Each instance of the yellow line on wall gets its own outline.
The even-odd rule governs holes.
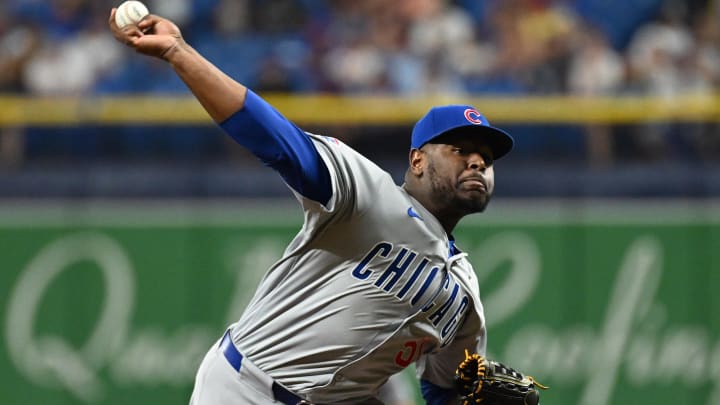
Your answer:
[[[470,97],[449,95],[411,98],[380,96],[345,97],[329,95],[305,95],[263,94],[265,98],[288,118],[298,123],[326,125],[403,125],[412,124],[433,105],[457,103],[474,105],[493,122],[524,124],[592,124],[596,123],[627,124],[655,121],[697,121],[720,122],[720,94],[704,95],[687,95],[668,99],[644,97],[614,97],[586,98],[561,96],[549,97]],[[71,126],[85,124],[114,125],[209,125],[212,121],[192,96],[171,96],[137,95],[110,97],[59,98],[38,98],[0,95],[0,126]]]

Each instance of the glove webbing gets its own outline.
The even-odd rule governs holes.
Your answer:
[[[483,361],[483,357],[476,353],[470,354],[466,348],[465,350],[465,358],[458,367],[459,374],[459,378],[464,385],[463,387],[466,392],[470,392],[474,394],[479,394],[482,389],[483,383],[486,373],[485,361]]]

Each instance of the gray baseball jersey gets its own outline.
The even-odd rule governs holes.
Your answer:
[[[259,368],[284,386],[316,403],[338,403],[372,397],[389,376],[416,362],[419,376],[441,387],[451,387],[455,368],[464,357],[464,349],[485,353],[484,315],[474,271],[463,253],[451,255],[448,238],[439,222],[384,171],[366,158],[336,139],[309,134],[332,177],[332,197],[325,206],[294,192],[303,207],[305,218],[303,227],[279,260],[267,272],[241,318],[231,330],[231,337],[238,349]]]

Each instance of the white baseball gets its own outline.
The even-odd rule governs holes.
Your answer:
[[[146,16],[149,14],[149,10],[142,2],[133,0],[123,2],[117,9],[115,16],[115,22],[118,27],[122,28],[128,25],[135,25],[139,22]]]

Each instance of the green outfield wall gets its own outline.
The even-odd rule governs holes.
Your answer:
[[[3,404],[187,404],[197,364],[207,349],[240,314],[260,277],[300,227],[301,214],[295,206],[273,209],[271,204],[246,209],[238,204],[129,204],[100,207],[71,203],[34,207],[20,203],[4,206],[0,215],[0,295],[3,305],[0,362],[0,390]],[[471,218],[456,231],[459,247],[469,253],[478,273],[489,326],[489,354],[531,374],[552,389],[543,394],[543,404],[720,404],[720,223],[716,204],[677,204],[649,207],[643,204],[597,204],[598,210],[579,203],[523,203]]]

